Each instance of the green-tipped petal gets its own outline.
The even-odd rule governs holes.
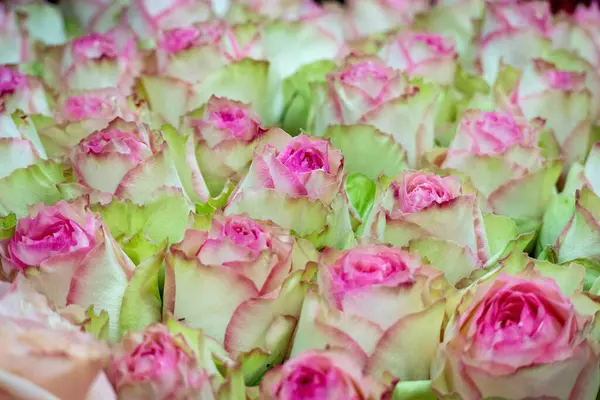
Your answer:
[[[382,132],[370,125],[354,125],[348,126],[338,125],[327,128],[324,137],[329,138],[334,146],[344,154],[344,167],[347,172],[361,173],[374,180],[382,174],[391,177],[395,176],[401,171],[406,169],[406,153],[402,146],[394,140],[392,136]]]

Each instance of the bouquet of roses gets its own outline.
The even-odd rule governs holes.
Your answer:
[[[600,10],[597,4],[554,15],[547,2],[518,0],[360,0],[319,4],[311,0],[69,0],[53,6],[39,0],[10,0],[0,6],[0,332],[0,399],[88,400],[432,400],[535,399],[594,400],[600,396]]]

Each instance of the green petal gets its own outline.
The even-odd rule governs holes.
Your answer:
[[[393,394],[392,400],[437,400],[438,398],[431,388],[431,381],[427,380],[428,381],[415,381],[399,382],[395,387]]]
[[[350,204],[355,212],[357,213],[361,222],[364,222],[372,209],[374,203],[377,190],[376,183],[367,177],[359,173],[350,173],[345,180],[345,190],[349,200]]]
[[[349,126],[338,125],[327,128],[323,137],[329,138],[334,146],[344,154],[344,169],[350,173],[354,172],[364,174],[369,178],[375,180],[382,174],[393,177],[406,168],[406,153],[402,146],[394,140],[392,136],[382,132],[370,125],[353,125]]]

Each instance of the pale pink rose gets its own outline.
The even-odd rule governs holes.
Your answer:
[[[523,399],[528,398],[590,399],[596,396],[600,382],[597,344],[591,335],[591,318],[578,314],[570,300],[563,296],[555,281],[549,278],[535,277],[528,279],[502,274],[490,283],[477,286],[463,297],[460,312],[456,313],[447,330],[434,367],[433,388],[442,394],[450,393],[468,399],[495,398]]]
[[[246,174],[252,160],[254,150],[263,142],[268,143],[272,135],[262,128],[260,118],[252,109],[251,105],[224,98],[212,96],[202,109],[190,112],[182,118],[182,132],[191,138],[188,144],[195,147],[186,160],[191,170],[199,170],[198,174],[202,176],[211,194],[217,196],[226,186],[228,181],[239,182]]]
[[[209,147],[213,148],[226,141],[231,140],[250,142],[259,137],[266,131],[261,128],[261,121],[257,114],[253,111],[249,105],[229,99],[215,97],[213,96],[206,105],[206,109],[202,119],[187,116],[187,120],[194,128],[195,133],[206,142]]]
[[[205,236],[198,231],[188,231],[186,238],[181,244],[175,247],[183,249],[187,255],[197,257],[202,264],[230,268],[241,276],[251,280],[260,293],[267,293],[280,287],[284,280],[291,272],[291,260],[292,240],[288,233],[275,225],[264,221],[256,221],[246,216],[236,215],[228,216],[216,215],[212,223],[210,230]]]
[[[300,135],[290,140],[282,150],[278,151],[269,145],[265,147],[263,154],[256,154],[252,166],[256,169],[255,173],[251,170],[252,174],[248,180],[249,185],[273,190],[294,197],[307,197],[321,200],[327,203],[331,201],[333,195],[337,192],[338,174],[342,171],[343,157],[340,151],[332,148],[329,141],[318,138],[312,138],[305,135]]]
[[[158,132],[151,131],[145,125],[127,122],[118,119],[111,122],[109,126],[86,137],[76,146],[71,150],[70,157],[77,178],[80,183],[92,189],[125,197],[125,186],[129,183],[133,184],[139,174],[144,174],[144,166],[154,162],[162,156],[162,145]],[[168,182],[156,182],[157,186],[166,185]]]
[[[120,398],[162,400],[179,398],[184,399],[197,395],[208,377],[200,368],[190,348],[182,335],[172,335],[164,325],[154,325],[141,332],[131,332],[122,341],[116,350],[112,361],[108,369],[108,376]]]
[[[90,400],[96,399],[113,400],[117,397],[102,370],[111,355],[107,345],[97,341],[64,318],[54,309],[46,297],[37,292],[23,276],[19,276],[12,284],[2,283],[0,298],[0,330],[4,343],[0,351],[0,374],[2,378],[0,385],[0,396],[16,400],[25,400],[41,396]]]
[[[441,84],[453,84],[458,57],[454,42],[451,38],[437,34],[402,32],[391,38],[387,44],[382,47],[379,54],[384,61],[391,67],[407,72],[410,76],[423,77]]]
[[[328,351],[306,351],[289,360],[282,366],[277,367],[269,372],[262,380],[260,388],[261,398],[267,400],[301,400],[305,399],[360,400],[375,400],[381,393],[378,387],[372,384],[367,378],[363,376],[360,367],[344,352],[330,350]]]
[[[489,258],[489,247],[483,223],[483,215],[477,195],[464,193],[461,181],[456,176],[442,176],[424,171],[403,171],[391,183],[381,198],[380,202],[374,205],[373,223],[369,228],[369,236],[376,240],[401,247],[407,246],[414,240],[423,240],[442,241],[447,248],[457,247],[469,260],[470,270],[478,268]],[[464,272],[450,272],[448,279],[454,284],[465,277]]]
[[[79,198],[69,203],[61,200],[52,206],[38,204],[30,208],[28,217],[19,219],[13,237],[0,242],[0,259],[5,275],[11,277],[18,275],[28,280],[40,293],[45,295],[59,310],[72,304],[86,308],[92,305],[109,313],[109,336],[115,338],[120,312],[120,302],[134,269],[133,263],[118,246],[104,225],[99,215],[91,212],[86,198]]]
[[[407,357],[405,361],[392,360],[383,356],[395,346],[408,339],[403,332],[413,324],[419,324],[422,316],[429,315],[432,326],[426,328],[437,330],[443,320],[443,309],[438,301],[445,297],[449,287],[441,271],[423,265],[419,256],[407,252],[399,248],[381,245],[355,247],[345,251],[326,249],[320,256],[317,284],[309,289],[305,299],[292,350],[291,357],[310,349],[343,348],[351,350],[353,358],[375,377],[380,377],[384,371],[402,376],[403,365],[411,365],[418,377],[426,378],[433,353],[439,341],[439,335],[425,335],[418,356],[402,355]]]
[[[367,290],[374,286],[380,286],[395,287],[405,285],[410,285],[414,284],[415,263],[413,259],[395,249],[383,247],[359,248],[355,251],[349,251],[344,254],[328,267],[329,276],[331,286],[329,289],[339,309],[343,311],[343,300],[346,295],[354,295],[362,290]]]
[[[347,0],[346,5],[347,10],[345,16],[348,26],[347,36],[354,39],[378,33],[389,31],[404,26],[410,26],[415,16],[420,13],[427,11],[430,6],[430,1],[426,0]]]
[[[20,219],[18,223],[13,237],[8,241],[6,258],[16,269],[23,270],[29,267],[39,267],[50,259],[64,256],[82,258],[96,245],[96,236],[101,223],[90,213],[86,213],[71,207],[68,203],[61,201],[55,205],[41,208],[34,217]]]
[[[315,96],[318,100],[315,105],[314,130],[317,135],[323,135],[328,126],[339,124],[347,125],[362,122],[369,117],[377,115],[377,111],[404,95],[415,95],[415,87],[409,84],[408,76],[404,73],[387,65],[383,60],[374,56],[357,56],[351,55],[346,58],[342,66],[326,76],[326,84],[315,88]]]
[[[12,94],[16,91],[22,89],[26,86],[26,79],[24,75],[19,72],[12,69],[6,66],[0,66],[0,97],[8,94]]]
[[[537,143],[540,126],[542,122],[531,124],[527,121],[511,115],[497,112],[484,112],[477,110],[470,110],[465,113],[457,131],[457,133],[449,149],[450,152],[465,151],[478,155],[492,155],[504,153],[510,148],[516,146],[535,146]]]
[[[418,172],[405,174],[402,180],[394,181],[391,186],[395,201],[394,208],[390,214],[392,218],[404,214],[408,214],[420,211],[432,205],[441,205],[454,199],[462,194],[461,184],[458,178],[451,176],[443,177],[433,174]]]
[[[204,30],[197,27],[175,28],[165,31],[160,38],[157,46],[168,54],[174,54],[198,46],[215,43],[220,39],[223,32],[222,25],[220,24],[203,25]]]
[[[82,95],[76,95],[68,98],[63,104],[64,110],[63,112],[68,120],[73,121],[77,121],[88,118],[97,119],[104,118],[108,115],[114,115],[114,104],[107,98]]]
[[[79,37],[62,47],[50,52],[45,60],[49,70],[45,78],[47,83],[58,91],[81,91],[116,88],[125,95],[129,95],[132,91],[135,80],[142,70],[142,64],[135,40],[131,33],[119,28],[104,33],[94,33]]]
[[[23,74],[16,68],[3,65],[0,65],[0,111],[9,114],[19,110],[27,114],[41,114],[47,116],[51,115],[47,101],[44,87],[37,79]]]
[[[75,59],[79,61],[90,60],[100,60],[104,59],[113,60],[119,57],[120,52],[115,38],[111,35],[96,33],[92,33],[92,34],[74,39],[71,44],[71,48]]]

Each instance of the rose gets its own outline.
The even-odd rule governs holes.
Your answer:
[[[71,162],[79,183],[90,189],[112,194],[121,199],[128,199],[140,204],[144,204],[152,200],[170,188],[183,194],[183,188],[170,153],[160,132],[151,130],[144,124],[128,122],[118,118],[112,121],[107,127],[84,138],[70,153]],[[206,192],[200,180],[197,187],[202,189],[202,193]]]
[[[206,372],[201,370],[191,349],[181,334],[173,335],[164,325],[153,325],[140,332],[130,332],[122,341],[116,350],[108,370],[108,376],[120,398],[151,399],[190,398],[198,395],[203,386],[210,385]]]
[[[11,114],[18,110],[20,110],[26,114],[40,114],[48,116],[51,115],[43,86],[37,79],[25,75],[14,69],[0,64],[0,111]]]
[[[183,319],[191,328],[199,328],[224,345],[225,349],[235,356],[256,350],[264,355],[253,370],[249,368],[247,378],[253,380],[265,364],[277,362],[289,344],[305,291],[304,264],[292,264],[292,250],[295,244],[288,232],[266,221],[255,221],[242,215],[228,216],[215,215],[209,232],[189,230],[181,243],[172,246],[166,260],[164,308],[177,319]]]
[[[143,0],[134,7],[127,8],[126,19],[128,25],[136,34],[139,38],[144,39],[156,38],[161,31],[174,28],[182,27],[186,27],[196,23],[209,20],[212,16],[211,3],[203,0],[184,0],[186,1],[168,0],[160,4],[160,7],[156,7],[152,0]]]
[[[591,93],[586,87],[586,73],[558,69],[556,64],[537,59],[531,62],[525,69],[513,94],[515,103],[526,118],[533,118],[540,117],[546,119],[546,127],[552,129],[555,138],[559,145],[562,154],[568,164],[576,161],[581,162],[585,159],[588,151],[591,132],[591,125],[595,120],[597,116]]]
[[[351,231],[350,216],[346,199],[340,191],[344,176],[342,168],[343,160],[341,152],[330,145],[329,141],[302,135],[292,138],[280,129],[276,128],[265,134],[271,138],[266,146],[256,150],[248,173],[232,194],[225,210],[226,214],[246,213],[253,218],[270,220],[287,229],[291,229],[300,236],[310,237],[312,242],[319,247],[327,245],[342,247],[352,242],[353,238]],[[297,218],[298,213],[303,215],[302,219]]]
[[[379,50],[379,56],[391,67],[407,72],[410,76],[423,77],[441,84],[448,85],[453,83],[458,55],[455,49],[454,41],[450,38],[437,34],[430,34],[406,32],[402,32],[390,38],[388,42]]]
[[[163,30],[158,37],[155,56],[142,80],[146,95],[153,111],[163,120],[177,127],[181,116],[204,105],[213,95],[222,96],[252,104],[262,111],[263,97],[266,87],[266,63],[259,61],[265,59],[261,43],[261,32],[256,25],[229,26],[223,21],[212,20],[183,27],[175,27]],[[165,101],[165,93],[181,99],[175,103]],[[232,78],[243,89],[238,92],[229,86]]]
[[[487,2],[482,28],[479,39],[480,43],[478,50],[478,60],[485,80],[491,85],[495,82],[498,74],[500,61],[508,65],[518,68],[523,68],[531,58],[542,57],[549,45],[549,40],[552,34],[552,16],[549,3],[541,1],[532,2]]]
[[[443,177],[423,171],[406,171],[399,174],[383,194],[381,198],[376,200],[365,227],[364,236],[396,246],[410,246],[415,251],[429,259],[432,265],[445,271],[447,279],[453,284],[468,276],[471,271],[482,266],[490,256],[490,249],[485,229],[483,216],[476,196],[463,190],[461,183],[456,177],[451,176]],[[461,255],[459,262],[456,257],[443,256],[449,252]]]
[[[226,185],[227,180],[240,181],[246,173],[249,167],[254,149],[262,143],[271,141],[272,130],[265,136],[266,130],[262,129],[260,119],[248,104],[213,96],[203,108],[191,112],[183,117],[181,133],[190,135],[192,143],[195,148],[195,157],[189,157],[187,162],[192,164],[190,168],[199,168],[211,193],[219,194]]]
[[[347,35],[351,38],[355,39],[377,33],[391,30],[400,26],[410,26],[415,16],[419,13],[426,11],[430,6],[430,2],[419,0],[414,1],[404,0],[368,0],[364,1],[354,0],[348,3],[347,19],[349,27]]]
[[[240,190],[266,189],[273,190],[291,197],[307,197],[311,199],[319,200],[326,204],[330,204],[337,191],[343,164],[343,158],[341,152],[331,147],[329,141],[302,135],[293,138],[287,137],[284,132],[278,131],[280,150],[270,144],[265,146],[262,154],[255,154],[250,170],[240,185]]]
[[[434,148],[434,123],[439,104],[439,86],[422,83],[417,86],[409,83],[407,74],[391,68],[380,59],[373,56],[363,57],[349,56],[342,67],[327,75],[327,82],[323,84],[313,85],[312,120],[312,127],[316,135],[330,137],[334,140],[335,130],[343,137],[334,141],[340,143],[347,142],[342,149],[350,157],[356,152],[369,157],[369,164],[380,165],[381,161],[377,156],[381,149],[371,148],[383,139],[373,142],[373,139],[349,133],[335,125],[367,124],[377,128],[381,133],[372,133],[367,136],[385,136],[390,145],[385,148],[401,146],[404,150],[410,166],[417,167],[423,155]],[[403,129],[398,131],[396,123],[398,119],[405,121]],[[397,155],[389,157],[401,158]]]
[[[37,205],[31,208],[28,217],[20,219],[11,238],[3,240],[0,245],[0,257],[4,273],[9,276],[22,275],[33,284],[38,291],[47,296],[58,308],[63,308],[70,304],[76,304],[86,308],[91,305],[105,310],[110,317],[109,332],[110,337],[116,336],[119,321],[120,303],[135,266],[117,245],[102,222],[99,216],[90,212],[84,199],[80,198],[71,203],[60,201],[52,206]]]
[[[500,274],[492,283],[479,285],[465,294],[447,329],[435,363],[432,369],[433,389],[441,395],[452,394],[465,398],[537,398],[552,397],[564,399],[573,398],[594,398],[600,384],[598,366],[599,345],[590,337],[591,318],[580,315],[570,300],[563,295],[555,281],[549,278],[536,277],[529,279]]]
[[[390,216],[392,218],[401,216],[403,214],[409,214],[420,211],[434,204],[440,205],[449,202],[462,194],[460,181],[456,178],[451,176],[447,177],[442,177],[431,174],[408,173],[402,181],[397,181],[392,183],[393,192],[395,201],[394,207],[391,211]]]
[[[45,61],[47,66],[51,67],[45,77],[48,84],[58,91],[80,91],[113,88],[118,88],[121,93],[128,95],[132,93],[134,81],[141,72],[142,66],[134,38],[126,30],[115,29],[105,33],[94,33],[76,38],[64,46],[49,54]]]
[[[510,217],[538,221],[541,217],[551,198],[554,186],[560,174],[561,162],[555,159],[545,160],[538,145],[541,139],[541,129],[545,126],[542,118],[535,118],[529,122],[523,118],[500,112],[484,112],[480,110],[467,110],[459,124],[456,134],[441,164],[442,168],[455,170],[469,177],[475,187],[486,201],[493,212]],[[536,197],[532,198],[530,193],[536,193]]]
[[[351,349],[354,358],[372,376],[381,377],[387,372],[401,380],[427,380],[429,376],[429,366],[439,339],[439,334],[444,313],[443,299],[449,287],[441,272],[421,264],[420,258],[396,248],[383,246],[354,247],[343,252],[326,250],[319,261],[318,284],[311,287],[306,296],[291,353],[292,358],[306,349],[342,348]],[[408,342],[418,344],[419,352],[414,353],[404,352]]]
[[[114,118],[121,118],[127,121],[135,121],[139,119],[138,115],[134,113],[133,107],[128,104],[128,99],[117,89],[111,88],[86,91],[74,91],[57,98],[55,107],[53,120],[36,120],[40,136],[44,137],[44,142],[47,150],[51,157],[63,157],[84,138],[96,131],[106,128]]]
[[[599,52],[597,52],[598,44],[597,40],[598,34],[598,28],[600,21],[600,10],[597,4],[591,2],[589,6],[579,2],[574,12],[570,15],[562,15],[561,18],[557,18],[552,38],[554,48],[560,48],[572,50],[592,64],[597,69],[600,64]]]
[[[13,4],[4,3],[0,8],[0,60],[0,64],[18,64],[32,62],[37,58],[40,46],[36,46],[36,42],[40,42],[44,45],[50,46],[63,44],[66,40],[63,17],[56,5],[43,3],[31,4],[20,4],[12,2]]]
[[[6,345],[0,351],[0,393],[12,399],[43,398],[78,398],[88,400],[99,399],[116,400],[114,393],[103,372],[103,368],[110,355],[109,349],[104,343],[94,340],[90,335],[80,332],[78,328],[60,316],[50,305],[47,298],[36,292],[30,283],[20,277],[8,287],[6,292],[0,295],[0,331]]]
[[[380,398],[381,389],[362,375],[360,368],[351,357],[341,351],[307,351],[298,355],[292,359],[268,372],[261,382],[261,398],[268,400],[324,399],[349,399],[356,400]]]

